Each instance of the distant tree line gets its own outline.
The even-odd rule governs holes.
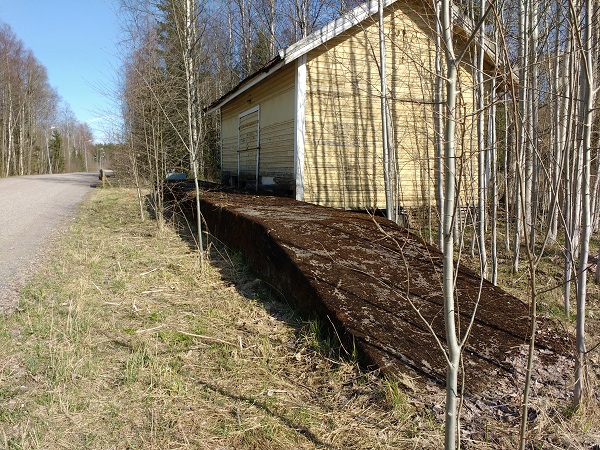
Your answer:
[[[93,134],[88,125],[77,120],[69,106],[64,103],[56,91],[49,83],[46,69],[6,23],[0,23],[0,176],[69,172],[85,170],[90,167],[93,143]]]

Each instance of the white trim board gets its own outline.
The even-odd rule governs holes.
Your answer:
[[[253,113],[260,110],[260,105],[256,105],[258,106],[255,106],[238,114],[238,125],[239,123],[239,119],[245,116]]]
[[[306,84],[307,75],[306,72],[306,53],[298,58],[297,63],[295,85],[295,108],[294,147],[294,168],[295,190],[295,198],[300,201],[304,201],[304,164],[305,154],[304,150],[305,138],[305,124]]]

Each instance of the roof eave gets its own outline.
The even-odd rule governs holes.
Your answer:
[[[277,56],[263,68],[243,80],[234,88],[206,108],[207,113],[212,113],[239,95],[266,78],[274,72],[334,38],[378,12],[379,0],[369,0],[330,22],[318,30],[284,49],[280,50]],[[453,10],[454,27],[467,34],[475,27],[466,16],[460,13],[459,9],[454,5]],[[486,59],[491,60],[495,50],[487,38],[484,42],[484,52]],[[383,0],[384,9],[398,0]]]
[[[279,56],[286,64],[293,61],[312,50],[325,43],[356,25],[362,22],[369,17],[377,13],[379,5],[377,0],[368,0],[368,1],[356,7],[342,16],[330,22],[315,32],[291,45],[286,48],[279,51]],[[397,1],[395,0],[384,0],[383,6],[386,7]]]
[[[342,16],[330,22],[320,29],[284,49],[280,50],[278,55],[269,63],[263,68],[241,81],[238,85],[206,108],[207,113],[213,113],[225,104],[258,83],[283,66],[295,61],[296,59],[323,44],[373,15],[378,12],[378,0],[368,0]],[[384,7],[387,7],[398,0],[384,0]]]
[[[285,63],[278,55],[261,69],[242,80],[238,85],[208,106],[205,110],[207,114],[211,114],[220,108],[226,103],[249,89],[267,77],[272,73],[280,69]]]

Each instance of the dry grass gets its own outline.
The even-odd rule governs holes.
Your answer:
[[[352,360],[339,358],[338,351],[317,334],[318,322],[303,322],[265,287],[239,259],[213,246],[210,264],[201,275],[197,268],[197,254],[169,225],[160,232],[153,221],[139,222],[134,196],[127,189],[99,189],[84,206],[82,214],[59,243],[49,266],[25,289],[17,313],[0,318],[0,446],[9,449],[96,449],[255,448],[259,449],[328,448],[440,448],[442,436],[442,426],[414,404],[395,381],[361,371]]]
[[[208,267],[200,274],[196,252],[170,224],[160,231],[152,220],[140,222],[133,192],[122,188],[100,189],[86,203],[80,216],[56,248],[52,260],[23,293],[19,308],[13,315],[0,317],[0,446],[9,449],[275,449],[310,448],[370,449],[375,448],[437,449],[443,446],[443,431],[436,405],[426,404],[420,389],[410,390],[411,381],[385,378],[360,370],[352,357],[320,335],[318,320],[303,321],[236,256],[213,244]],[[574,448],[599,429],[598,412],[592,407],[585,412],[541,414],[531,434],[544,441],[544,448]],[[489,422],[490,432],[505,439],[488,439],[487,424],[479,439],[466,442],[470,448],[500,448],[515,439],[501,423]]]

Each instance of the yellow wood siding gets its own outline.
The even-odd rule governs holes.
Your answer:
[[[238,133],[239,115],[256,106],[260,107],[260,153],[259,176],[264,177],[273,177],[278,181],[289,184],[293,178],[294,164],[294,98],[295,64],[290,64],[234,99],[221,108],[222,162],[221,170],[237,176],[238,164]]]
[[[307,60],[307,78],[304,197],[306,201],[350,209],[385,208],[381,131],[381,118],[378,33],[378,27],[375,16],[309,53]],[[393,138],[392,143],[397,152],[400,204],[406,207],[421,206],[432,200],[434,194],[433,125],[434,60],[435,49],[429,24],[433,24],[434,17],[422,4],[410,2],[397,2],[386,10],[385,23],[387,39],[386,62]],[[472,84],[468,70],[462,68],[461,78],[469,88]],[[465,96],[463,103],[468,109],[472,108],[470,99]]]
[[[238,149],[239,153],[238,160],[240,181],[254,183],[255,186],[256,179],[257,161],[259,146],[259,110],[256,109],[251,112],[239,118],[239,130]]]

